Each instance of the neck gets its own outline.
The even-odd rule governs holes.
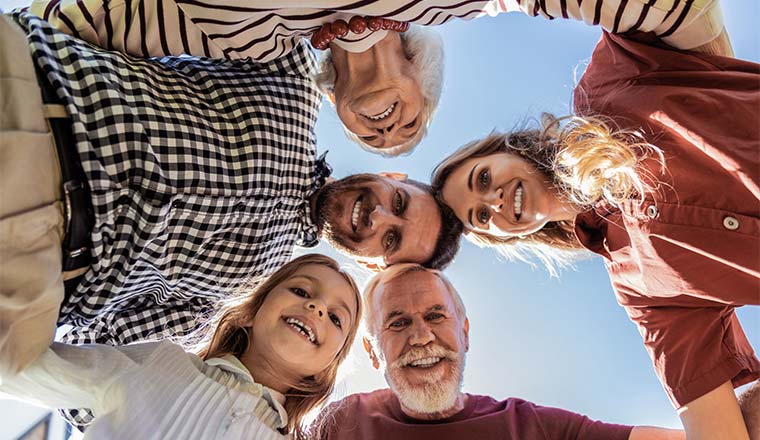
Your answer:
[[[444,411],[431,413],[420,413],[406,407],[399,401],[403,413],[408,416],[417,420],[430,421],[440,420],[448,418],[460,412],[465,408],[467,400],[467,395],[460,392],[457,397],[452,407]]]
[[[557,207],[556,211],[552,213],[552,221],[572,221],[583,211],[575,205],[568,202],[569,203],[564,203]]]
[[[552,186],[551,190],[556,201],[553,205],[553,207],[549,216],[550,220],[555,222],[560,221],[574,221],[578,214],[580,214],[583,210],[578,206],[574,204],[561,195],[559,193],[557,189]]]
[[[255,382],[286,395],[291,387],[287,384],[296,382],[295,378],[287,378],[288,374],[283,371],[282,368],[278,368],[268,360],[254,354],[248,349],[240,358],[241,363],[248,369]]]

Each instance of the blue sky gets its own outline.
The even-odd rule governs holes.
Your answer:
[[[579,263],[574,271],[564,271],[558,279],[551,279],[544,269],[533,270],[525,264],[504,262],[490,249],[481,249],[465,241],[459,255],[446,272],[463,297],[470,317],[470,348],[464,390],[497,398],[520,397],[543,405],[563,407],[609,422],[677,427],[681,424],[657,381],[637,330],[616,302],[601,260],[593,257]],[[489,133],[492,129],[508,130],[525,118],[538,116],[543,110],[566,115],[570,110],[572,90],[600,35],[600,29],[565,20],[548,21],[515,13],[467,22],[453,22],[438,28],[445,42],[447,63],[444,93],[438,113],[425,140],[411,156],[388,160],[360,151],[344,137],[333,108],[325,101],[318,123],[317,132],[321,151],[329,150],[328,158],[337,177],[360,172],[399,171],[426,182],[434,165],[464,143]],[[760,7],[755,0],[735,0],[723,3],[726,22],[738,58],[760,61],[760,40],[757,29]],[[360,345],[356,344],[344,378],[338,388],[338,396],[385,387],[383,376],[371,369]],[[738,313],[751,342],[760,350],[760,308],[743,308]],[[0,404],[0,426],[12,420],[6,402]],[[348,265],[352,264],[322,243],[315,251],[333,255]],[[1,0],[4,9],[26,3],[18,0]]]

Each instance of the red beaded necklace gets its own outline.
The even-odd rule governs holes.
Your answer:
[[[377,31],[381,29],[399,32],[406,32],[409,28],[409,23],[384,18],[353,16],[347,24],[344,20],[337,20],[331,23],[323,24],[318,30],[314,32],[311,38],[311,42],[313,47],[319,50],[325,50],[334,39],[343,37],[348,34],[349,30],[356,34],[360,34],[366,30]]]

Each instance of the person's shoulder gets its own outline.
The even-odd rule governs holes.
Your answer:
[[[499,400],[491,396],[479,395],[466,393],[476,412],[513,411],[517,411],[529,408],[534,408],[538,406],[534,403],[518,397],[509,397]]]
[[[368,392],[352,394],[340,400],[331,403],[319,413],[321,419],[329,418],[335,420],[350,418],[376,411],[386,406],[390,400],[394,398],[392,392],[388,389],[381,389]]]
[[[334,401],[323,408],[319,415],[309,428],[309,438],[320,439],[324,439],[329,438],[343,427],[344,427],[347,421],[364,419],[367,414],[374,411],[389,400],[393,396],[389,389],[382,389],[369,392],[352,394],[340,400]]]
[[[345,412],[354,410],[357,410],[362,407],[372,407],[377,405],[386,403],[393,395],[390,389],[385,388],[368,392],[351,394],[340,400],[331,403],[328,407],[333,409],[333,411]]]
[[[501,406],[512,405],[533,405],[532,403],[523,399],[514,397],[508,397],[502,400],[498,400],[492,396],[473,394],[469,393],[465,393],[468,399],[468,402],[472,402],[478,405],[487,405],[492,406],[497,405]]]

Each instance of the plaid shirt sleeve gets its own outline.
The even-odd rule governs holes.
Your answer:
[[[144,297],[137,297],[118,311],[102,313],[85,325],[75,327],[63,335],[60,342],[77,345],[95,343],[113,345],[125,345],[136,341],[157,340],[185,335],[196,327],[199,319],[212,310],[213,305],[205,298],[193,298],[187,301],[175,300],[166,302],[158,305],[149,301]]]

